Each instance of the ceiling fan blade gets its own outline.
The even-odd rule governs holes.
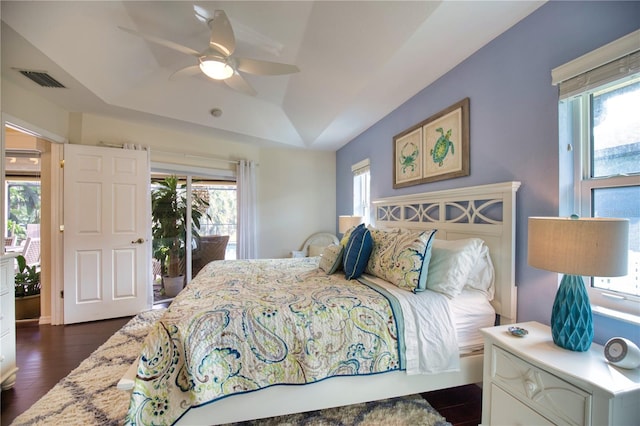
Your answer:
[[[205,23],[205,24],[212,19],[208,10],[200,6],[196,5],[193,6],[195,16],[198,20]]]
[[[172,80],[176,78],[195,76],[201,74],[202,72],[198,64],[193,66],[189,66],[181,69],[177,71],[170,75],[169,79]]]
[[[272,39],[265,35],[237,21],[231,22],[236,41],[240,40],[258,48],[274,56],[280,56],[284,47],[282,43]],[[213,19],[213,15],[205,8],[194,4],[193,8],[196,19],[206,24]]]
[[[233,76],[227,79],[223,80],[226,85],[235,90],[254,97],[257,93],[255,89],[238,73],[236,72]]]
[[[224,11],[222,10],[215,10],[213,19],[208,22],[208,24],[211,30],[210,46],[223,53],[227,56],[231,55],[235,49],[235,45],[236,45],[234,33],[231,25]]]
[[[237,65],[237,69],[240,71],[256,75],[278,75],[295,73],[299,72],[299,68],[294,65],[280,63],[260,60],[245,58],[235,58]]]
[[[163,46],[180,52],[189,55],[199,57],[200,53],[188,47],[166,40],[153,36],[145,34],[123,27],[117,27],[124,31],[142,38],[149,41]]]

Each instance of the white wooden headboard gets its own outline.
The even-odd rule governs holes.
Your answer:
[[[482,238],[489,247],[496,274],[495,289],[495,296],[492,304],[499,315],[501,324],[515,323],[517,316],[517,289],[515,283],[515,241],[516,211],[515,194],[522,183],[515,181],[386,198],[374,201],[376,228],[437,229],[436,238],[450,240],[474,237]]]

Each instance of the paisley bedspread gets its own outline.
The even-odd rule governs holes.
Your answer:
[[[389,294],[358,282],[345,280],[342,274],[327,275],[317,268],[319,258],[221,261],[209,263],[177,297],[146,339],[139,364],[126,424],[172,424],[191,408],[212,402],[227,395],[248,392],[278,384],[302,384],[316,382],[332,376],[373,374],[402,369],[403,344],[398,338],[403,336],[396,323],[401,323],[401,309],[394,310],[395,301]]]

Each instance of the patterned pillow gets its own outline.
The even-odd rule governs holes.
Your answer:
[[[384,271],[388,268],[388,264],[385,264],[385,260],[388,261],[388,254],[396,240],[396,238],[399,233],[399,229],[391,230],[383,230],[372,227],[368,227],[372,237],[373,243],[373,248],[365,272],[378,277],[384,279]]]
[[[365,271],[372,249],[373,243],[370,231],[362,223],[352,232],[345,248],[343,262],[343,267],[345,272],[345,276],[348,280],[358,278]]]
[[[344,247],[341,245],[337,245],[333,244],[324,248],[321,257],[319,264],[319,268],[325,272],[330,275],[336,272],[342,265],[342,259]]]
[[[344,234],[341,240],[340,239],[340,244],[344,247],[346,247],[352,232],[358,227],[356,226],[352,226],[354,227],[349,228]]]
[[[370,259],[369,268],[372,274],[408,291],[417,292],[424,291],[426,287],[428,268],[431,256],[431,247],[436,230],[428,230],[419,233],[409,232],[390,234],[384,240],[383,245],[376,253],[376,259]]]

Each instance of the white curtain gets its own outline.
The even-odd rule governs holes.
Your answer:
[[[252,161],[240,160],[237,167],[237,206],[238,210],[237,221],[237,259],[254,259],[257,257],[256,224],[256,178],[255,174],[256,164]]]

